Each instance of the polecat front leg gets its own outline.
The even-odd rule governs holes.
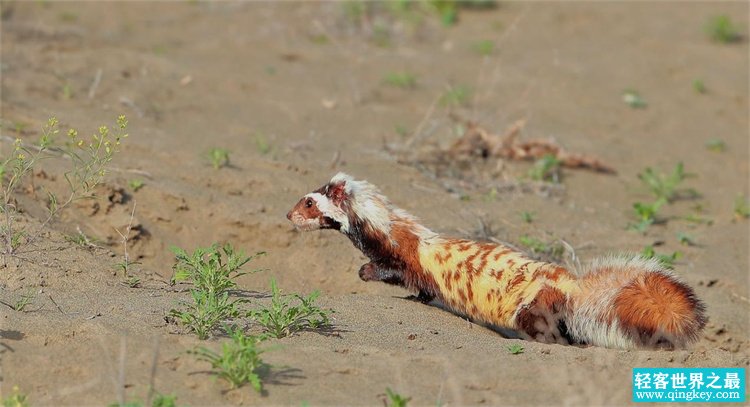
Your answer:
[[[385,283],[402,287],[406,287],[401,273],[392,269],[379,266],[373,262],[369,262],[360,267],[359,276],[363,281],[381,281]],[[434,296],[424,291],[420,290],[416,298],[419,301],[426,304],[430,302],[434,299]]]

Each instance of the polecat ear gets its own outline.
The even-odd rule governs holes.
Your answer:
[[[347,197],[346,192],[345,186],[345,182],[340,182],[335,184],[329,185],[326,191],[326,195],[335,205],[340,206],[341,202]]]

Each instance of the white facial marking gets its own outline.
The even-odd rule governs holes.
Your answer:
[[[328,217],[339,223],[341,226],[340,230],[346,233],[349,229],[349,224],[348,217],[344,211],[335,205],[325,196],[319,193],[311,193],[304,196],[311,198],[315,201],[318,208],[324,216]]]

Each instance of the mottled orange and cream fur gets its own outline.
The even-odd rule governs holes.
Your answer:
[[[329,229],[342,231],[371,261],[360,268],[360,277],[366,281],[375,280],[398,285],[419,294],[419,298],[426,302],[436,299],[452,310],[504,332],[513,331],[523,338],[551,343],[595,345],[616,348],[667,348],[684,347],[697,340],[706,321],[703,305],[692,289],[656,261],[634,256],[615,256],[597,260],[578,274],[558,265],[533,260],[522,253],[504,245],[445,238],[418,223],[416,218],[395,206],[370,183],[339,173],[327,184],[302,198],[287,216],[300,230]]]

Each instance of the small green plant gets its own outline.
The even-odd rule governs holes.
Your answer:
[[[492,54],[495,48],[495,44],[494,41],[488,40],[482,40],[477,42],[472,45],[472,49],[477,53],[482,56],[488,56]]]
[[[637,176],[654,195],[658,199],[663,199],[670,203],[680,197],[696,197],[699,195],[694,189],[679,190],[678,186],[688,177],[684,170],[683,162],[679,162],[675,167],[671,174],[667,175],[661,174],[657,174],[652,168],[647,168]]]
[[[531,254],[544,257],[555,260],[561,259],[565,252],[565,248],[560,242],[548,243],[544,242],[534,237],[524,235],[519,237],[519,243],[531,251]]]
[[[143,180],[135,178],[128,181],[128,185],[133,192],[136,192],[143,188],[145,184]]]
[[[469,100],[472,92],[467,86],[458,85],[460,86],[453,86],[449,87],[441,97],[439,101],[440,105],[446,107],[450,107],[463,106],[467,104]]]
[[[151,407],[176,407],[176,403],[177,395],[169,395],[157,394],[153,399],[151,403]],[[144,407],[144,403],[137,401],[129,401],[121,403],[117,402],[110,403],[107,407]]]
[[[390,72],[384,77],[383,81],[385,84],[403,89],[412,89],[416,87],[417,83],[416,76],[413,74],[406,72]]]
[[[182,325],[187,327],[197,335],[199,339],[204,340],[211,336],[220,325],[224,321],[240,317],[241,313],[239,305],[247,301],[243,299],[230,300],[228,292],[212,295],[207,292],[194,289],[191,292],[193,302],[181,302],[185,310],[172,309],[169,315],[179,321]]]
[[[52,147],[60,131],[58,118],[52,117],[42,127],[39,142],[32,146],[26,146],[17,138],[9,155],[4,155],[0,160],[0,211],[3,215],[3,224],[0,228],[0,235],[6,246],[0,249],[0,255],[14,255],[23,242],[31,245],[57,216],[74,201],[91,197],[94,189],[103,179],[107,172],[107,168],[119,148],[122,139],[126,138],[127,119],[120,115],[112,132],[108,126],[100,126],[97,133],[93,134],[89,141],[78,137],[78,131],[71,128],[67,133],[68,139],[64,146]],[[70,158],[73,167],[63,174],[69,188],[62,198],[49,191],[45,191],[47,196],[47,213],[38,229],[33,232],[17,228],[15,221],[18,211],[15,202],[15,193],[21,184],[42,160],[54,157],[61,153]]]
[[[13,307],[14,310],[20,312],[24,312],[27,306],[31,304],[36,297],[36,295],[33,290],[30,290],[26,293],[21,295],[19,299],[15,303]]]
[[[693,238],[689,235],[683,232],[678,232],[677,237],[678,241],[683,245],[688,246],[694,246],[695,242]]]
[[[390,388],[386,388],[386,397],[387,399],[384,404],[388,407],[406,407],[411,399],[410,397],[406,397],[396,392],[391,390]]]
[[[735,199],[734,206],[734,214],[737,219],[745,219],[750,218],[750,201],[744,196],[740,195]]]
[[[405,126],[401,124],[396,124],[398,125],[395,125],[394,129],[396,133],[397,134],[403,138],[407,137],[410,133],[409,129]]]
[[[66,82],[63,86],[62,91],[62,95],[64,99],[68,100],[73,98],[73,91],[71,86],[69,82]]]
[[[692,87],[695,92],[700,94],[704,94],[707,93],[707,89],[703,80],[699,79],[695,79],[692,83]]]
[[[238,328],[225,327],[231,340],[222,344],[222,348],[220,354],[204,347],[199,347],[190,352],[200,360],[210,363],[216,376],[228,381],[233,389],[248,383],[258,392],[262,392],[262,377],[270,368],[259,356],[265,351],[256,346],[264,339],[259,337],[245,334]]]
[[[136,288],[140,287],[141,283],[141,281],[138,277],[134,276],[128,276],[124,282],[124,284],[130,288]]]
[[[266,137],[261,133],[259,132],[255,134],[255,142],[257,151],[262,155],[266,155],[272,151],[272,146]]]
[[[19,386],[13,386],[12,391],[14,393],[7,397],[3,398],[2,403],[3,401],[3,407],[29,407],[29,403],[27,395],[20,392]]]
[[[220,248],[216,244],[206,248],[198,248],[191,254],[180,248],[174,247],[172,248],[176,261],[173,267],[174,273],[172,280],[173,283],[187,280],[193,283],[194,287],[198,290],[214,293],[221,293],[236,287],[235,279],[247,274],[254,273],[261,270],[255,270],[248,272],[241,272],[240,268],[250,261],[265,254],[265,252],[259,252],[251,256],[247,256],[241,251],[237,252],[229,243]]]
[[[229,165],[229,152],[227,149],[219,148],[214,147],[209,150],[208,155],[210,161],[213,168],[217,170],[221,168]]]
[[[741,38],[738,27],[735,25],[727,15],[719,15],[711,18],[708,22],[705,27],[706,32],[711,40],[722,43],[730,43],[739,41]]]
[[[529,170],[528,175],[532,180],[537,181],[556,183],[560,183],[560,175],[561,161],[551,154],[547,154],[535,162],[531,169]]]
[[[306,329],[315,329],[323,327],[329,324],[330,310],[323,310],[314,304],[320,293],[316,291],[305,297],[298,294],[282,295],[275,280],[271,279],[272,296],[270,306],[251,311],[249,315],[263,327],[268,335],[274,338],[280,338],[292,335],[295,332]],[[297,305],[291,305],[294,300]]]
[[[181,302],[185,310],[172,309],[169,314],[191,330],[201,339],[207,339],[223,321],[241,316],[240,305],[248,301],[241,299],[230,300],[228,291],[237,286],[235,279],[243,275],[260,271],[240,272],[240,268],[252,259],[264,254],[260,252],[253,256],[247,256],[242,252],[235,252],[232,246],[228,244],[219,250],[218,245],[213,245],[207,248],[197,248],[191,255],[179,248],[173,247],[176,258],[172,283],[187,280],[191,281],[194,287],[191,291],[192,302]]]
[[[532,223],[534,219],[534,213],[526,211],[524,211],[521,213],[521,217],[524,222],[528,223]]]
[[[639,92],[631,88],[629,88],[623,91],[622,98],[625,103],[632,108],[637,109],[641,109],[647,107],[647,103],[640,94]]]
[[[176,402],[177,396],[173,394],[157,394],[152,403],[152,407],[176,407]]]
[[[524,347],[518,344],[512,344],[507,347],[507,349],[509,353],[514,355],[524,353]]]
[[[657,216],[658,210],[667,202],[665,198],[661,198],[650,204],[646,204],[639,202],[634,203],[633,206],[635,213],[638,219],[638,223],[628,225],[629,230],[634,230],[643,233],[653,224],[657,221]]]
[[[93,237],[88,236],[84,232],[79,229],[75,234],[68,235],[64,236],[67,241],[82,247],[95,247],[99,240]]]
[[[711,139],[707,141],[705,145],[708,150],[715,152],[724,152],[726,149],[726,144],[723,140],[719,139]]]
[[[682,252],[676,251],[669,255],[657,253],[652,245],[648,245],[642,250],[641,255],[644,258],[649,259],[653,258],[657,260],[665,267],[669,269],[674,269],[674,263],[682,256]]]

